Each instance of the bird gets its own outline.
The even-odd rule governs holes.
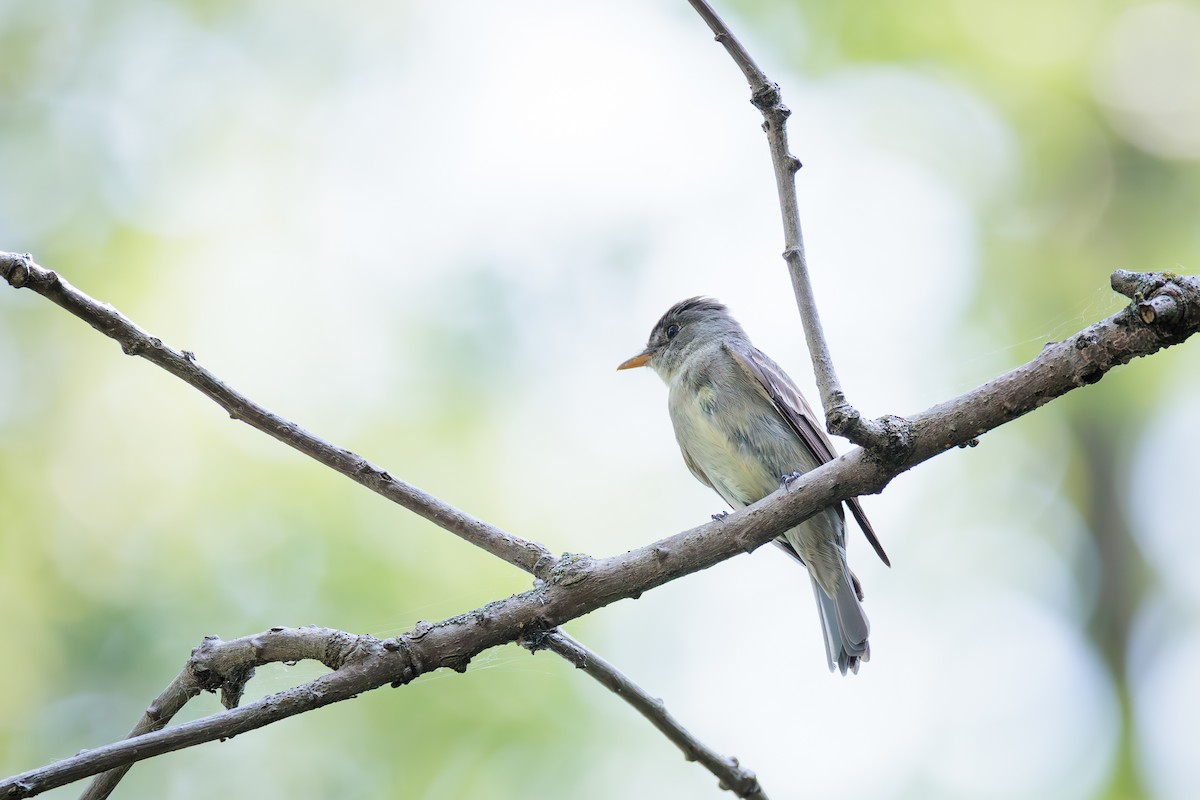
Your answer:
[[[668,386],[668,411],[685,464],[698,480],[716,491],[734,510],[760,500],[795,477],[835,458],[835,450],[813,411],[790,377],[768,356],[756,348],[725,305],[709,297],[693,297],[674,304],[654,325],[644,351],[618,365],[618,370],[649,366]],[[807,568],[817,604],[829,669],[855,673],[870,657],[868,620],[861,604],[862,585],[849,569],[845,546],[845,512],[838,502],[781,535],[775,542]],[[856,497],[846,502],[872,547],[885,564],[891,564]]]

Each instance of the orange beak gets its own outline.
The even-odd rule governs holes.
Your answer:
[[[621,363],[616,370],[622,370],[646,366],[652,354],[649,349]]]

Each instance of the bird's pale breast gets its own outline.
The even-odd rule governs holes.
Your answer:
[[[738,375],[686,374],[671,387],[671,415],[677,439],[686,461],[731,505],[739,507],[755,502],[778,488],[782,476],[791,472],[810,470],[814,463],[803,452],[798,439],[768,400],[759,396],[747,386],[741,392],[731,388],[730,382],[739,379]]]

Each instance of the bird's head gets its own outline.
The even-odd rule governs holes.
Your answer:
[[[704,345],[731,335],[744,337],[745,333],[723,304],[710,298],[694,297],[675,304],[660,318],[651,331],[646,348],[642,352],[620,364],[618,370],[648,366],[668,382],[689,354]]]

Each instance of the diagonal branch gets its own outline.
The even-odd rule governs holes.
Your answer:
[[[0,272],[15,288],[30,287],[120,343],[126,354],[143,356],[210,397],[229,412],[232,418],[242,420],[489,552],[541,579],[555,563],[554,557],[540,544],[517,537],[459,510],[394,477],[354,453],[331,444],[241,395],[196,363],[193,353],[176,351],[134,324],[108,304],[101,303],[76,289],[58,275],[35,264],[30,257],[0,252]],[[200,691],[186,669],[149,707],[128,736],[133,737],[163,728],[177,711]],[[544,635],[550,649],[571,648],[605,668],[587,672],[607,687],[606,674],[628,686],[637,685],[575,640],[566,645],[566,634],[555,630]],[[675,742],[696,740],[662,709],[639,705],[633,692],[621,695]],[[735,791],[751,785],[743,775],[730,771],[726,761],[715,755],[700,762]],[[84,794],[90,800],[108,797],[127,771],[128,765],[100,776]]]
[[[556,631],[545,637],[526,636],[521,643],[533,652],[543,648],[551,650],[586,672],[611,691],[622,697],[640,713],[652,722],[665,736],[682,750],[688,760],[698,761],[721,780],[721,786],[748,800],[768,800],[759,784],[755,773],[742,767],[736,758],[725,757],[711,750],[679,725],[660,700],[652,697],[638,686],[630,682],[610,664],[593,654],[565,632]]]
[[[398,478],[357,454],[326,441],[238,393],[197,362],[193,352],[176,350],[135,324],[110,305],[102,303],[81,292],[56,273],[35,264],[30,256],[0,252],[0,273],[14,288],[28,288],[60,306],[118,343],[125,354],[143,357],[202,392],[228,412],[231,418],[247,424],[507,562],[538,577],[554,563],[554,555],[540,543],[519,538],[450,505]]]
[[[836,372],[820,320],[809,274],[800,222],[795,180],[795,174],[803,165],[789,150],[786,122],[791,112],[783,103],[779,86],[768,78],[719,16],[705,0],[689,0],[746,77],[752,91],[751,103],[762,112],[775,175],[784,231],[785,247],[783,255],[788,267],[829,431],[869,449],[881,449],[902,446],[898,426],[894,420],[867,420],[847,401]]]
[[[377,648],[378,639],[310,625],[303,628],[279,628],[227,642],[210,635],[195,649],[181,673],[148,708],[127,739],[163,729],[173,716],[191,699],[204,691],[220,691],[225,708],[236,708],[244,688],[258,666],[270,663],[292,663],[307,659],[318,660],[335,672]],[[704,745],[679,724],[660,701],[652,698],[613,666],[559,629],[528,636],[520,642],[533,653],[542,648],[553,651],[618,695],[649,720],[692,761],[698,761],[720,780],[720,786],[747,800],[768,800],[753,772],[741,766],[735,758],[724,757]],[[101,800],[107,798],[132,765],[132,760],[98,775],[80,800]],[[42,791],[35,776],[26,782],[27,790]],[[90,751],[93,759],[104,758],[107,747]],[[310,696],[316,698],[322,692],[310,684]],[[50,768],[72,769],[62,762]],[[387,650],[390,642],[382,642],[382,647]],[[376,687],[364,684],[363,691]],[[44,769],[26,775],[46,773]],[[420,625],[410,636],[423,629]],[[441,665],[429,665],[427,671]]]
[[[146,709],[125,739],[132,739],[147,733],[163,729],[178,712],[191,700],[200,694],[204,689],[191,670],[186,667],[180,673]],[[80,800],[102,800],[109,797],[132,766],[132,762],[99,774],[80,797]]]
[[[437,624],[421,623],[409,633],[383,642],[371,637],[354,637],[350,655],[331,673],[304,685],[220,714],[98,748],[57,763],[0,781],[0,798],[27,797],[84,777],[183,747],[234,735],[389,684],[402,685],[429,671],[445,667],[462,671],[477,653],[497,645],[534,636],[621,599],[635,597],[658,586],[761,546],[826,506],[862,494],[879,492],[897,475],[949,449],[974,443],[977,437],[1072,390],[1098,382],[1112,368],[1182,342],[1200,329],[1200,278],[1162,273],[1141,274],[1118,272],[1112,276],[1113,288],[1135,300],[1129,307],[1063,341],[1050,344],[1032,361],[960,396],[906,419],[906,448],[889,452],[886,459],[858,447],[810,472],[761,501],[718,520],[610,558],[596,560],[584,555],[563,556],[533,589]],[[0,253],[0,274],[16,286],[48,286],[47,280],[30,284],[31,260]],[[261,635],[287,634],[288,630],[275,630]]]

